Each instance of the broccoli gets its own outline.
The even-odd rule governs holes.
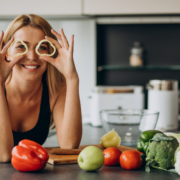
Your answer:
[[[175,152],[179,144],[176,138],[169,136],[167,136],[161,133],[158,133],[154,135],[154,136],[149,142],[149,146],[146,153],[147,157],[146,158],[147,163],[146,164],[146,172],[150,172],[150,167],[152,167],[165,170],[170,169],[174,167],[174,158]]]
[[[171,133],[165,132],[167,133],[163,133],[168,136],[172,136],[176,138],[180,144],[180,133],[176,134],[178,133]]]

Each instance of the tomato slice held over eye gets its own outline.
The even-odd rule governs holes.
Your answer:
[[[140,155],[137,151],[131,150],[127,150],[129,151],[124,151],[121,155],[119,159],[121,167],[124,169],[129,170],[136,169],[140,168],[142,164],[142,160]]]
[[[104,157],[104,165],[108,166],[119,165],[119,160],[120,156],[122,153],[118,148],[112,147],[110,147],[108,148],[103,151]]]

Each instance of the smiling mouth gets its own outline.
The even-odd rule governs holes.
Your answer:
[[[22,64],[22,66],[28,69],[36,69],[40,67],[40,65],[34,66],[30,65],[32,66],[26,66]]]

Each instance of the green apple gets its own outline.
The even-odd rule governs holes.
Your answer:
[[[81,151],[81,152],[78,157],[78,165],[79,165],[81,169],[88,171],[93,171],[98,169],[102,167],[104,163],[104,156],[102,150],[101,150],[97,147],[93,146],[89,146],[85,148]]]

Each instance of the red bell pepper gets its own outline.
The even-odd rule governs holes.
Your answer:
[[[11,162],[13,166],[16,170],[24,172],[31,171],[35,171],[44,169],[49,158],[49,156],[46,150],[39,144],[33,141],[26,139],[20,141],[19,144],[12,149],[12,157]]]

